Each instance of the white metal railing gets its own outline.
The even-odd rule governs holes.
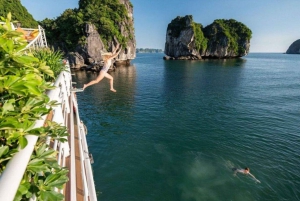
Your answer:
[[[23,33],[26,40],[27,40],[28,44],[26,47],[26,49],[31,49],[44,48],[48,46],[47,43],[45,32],[45,30],[39,25],[38,24],[38,29],[28,28],[21,28],[21,30],[25,33]],[[35,36],[31,36],[29,39],[30,34],[34,31],[38,31],[38,34],[34,37]],[[17,30],[13,23],[10,23],[13,30]],[[0,25],[5,25],[5,22],[0,22]]]
[[[84,180],[83,180],[85,195],[84,197],[86,201],[90,200],[91,201],[95,201],[97,200],[95,188],[94,183],[93,172],[92,172],[90,155],[88,149],[88,147],[86,139],[86,132],[85,127],[83,123],[80,119],[78,108],[77,101],[78,100],[74,99],[74,104],[77,117],[78,134],[80,151],[81,160],[81,164],[82,170],[85,170],[81,173],[84,175]]]
[[[28,35],[34,31],[38,31],[38,35],[31,40],[32,41],[28,40],[29,44],[25,47],[28,49],[35,49],[40,48],[47,47],[47,43],[44,29],[39,25],[38,24],[38,29],[22,28],[22,29],[28,33]]]
[[[68,70],[61,73],[55,83],[56,88],[54,90],[50,90],[47,94],[51,100],[55,100],[60,104],[53,108],[53,119],[51,120],[66,126],[70,125],[70,141],[62,143],[55,140],[51,148],[59,151],[58,154],[58,164],[65,168],[66,163],[66,158],[70,155],[70,183],[69,196],[71,201],[76,201],[76,180],[81,178],[76,178],[75,151],[75,137],[74,120],[76,120],[78,128],[80,158],[81,162],[81,175],[84,186],[84,194],[85,200],[93,201],[97,200],[94,183],[93,176],[86,139],[83,124],[80,120],[79,113],[75,93],[73,93],[71,88],[72,80],[70,72],[70,68]],[[28,145],[17,153],[9,162],[0,177],[0,201],[12,201],[14,198],[31,156],[38,138],[37,136],[30,135],[26,136],[28,141]],[[34,127],[42,127],[47,117],[43,115],[42,119],[37,121]],[[50,146],[51,139],[49,137],[46,142]],[[76,117],[73,116],[73,105],[76,113]],[[70,113],[69,123],[66,122]]]

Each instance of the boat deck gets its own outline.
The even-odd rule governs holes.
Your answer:
[[[79,145],[80,147],[79,138],[79,133],[78,131],[76,114],[74,111],[74,117],[73,115],[74,121],[74,128],[75,148],[75,154],[76,174],[76,197],[77,201],[84,201],[84,190],[82,174],[81,173],[82,169],[80,159],[81,161],[80,150]],[[75,181],[71,181],[70,173],[69,171],[69,175],[68,175],[70,179],[69,182],[67,182],[64,192],[66,201],[73,201],[71,200],[70,189],[70,183]],[[66,158],[66,166],[70,171],[70,156]],[[70,128],[70,121],[68,121],[68,128]],[[68,140],[70,143],[71,137],[71,136],[70,135]],[[69,113],[69,118],[70,120],[71,116]]]

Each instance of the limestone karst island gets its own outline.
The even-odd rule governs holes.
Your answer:
[[[166,55],[164,59],[192,60],[204,58],[233,58],[245,56],[249,53],[250,41],[252,34],[251,30],[244,24],[233,19],[228,20],[220,19],[216,20],[211,24],[205,27],[200,24],[193,21],[193,18],[190,14],[183,17],[178,16],[169,23],[166,34],[165,53]]]

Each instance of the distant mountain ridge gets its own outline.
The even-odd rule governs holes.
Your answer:
[[[136,53],[163,53],[163,50],[161,49],[147,48],[137,48],[136,51]]]

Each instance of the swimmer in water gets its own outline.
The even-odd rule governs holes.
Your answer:
[[[261,183],[258,179],[254,178],[256,177],[250,173],[250,168],[247,167],[243,169],[233,168],[231,169],[234,171],[234,175],[236,175],[236,173],[240,173],[251,176],[255,181]]]

